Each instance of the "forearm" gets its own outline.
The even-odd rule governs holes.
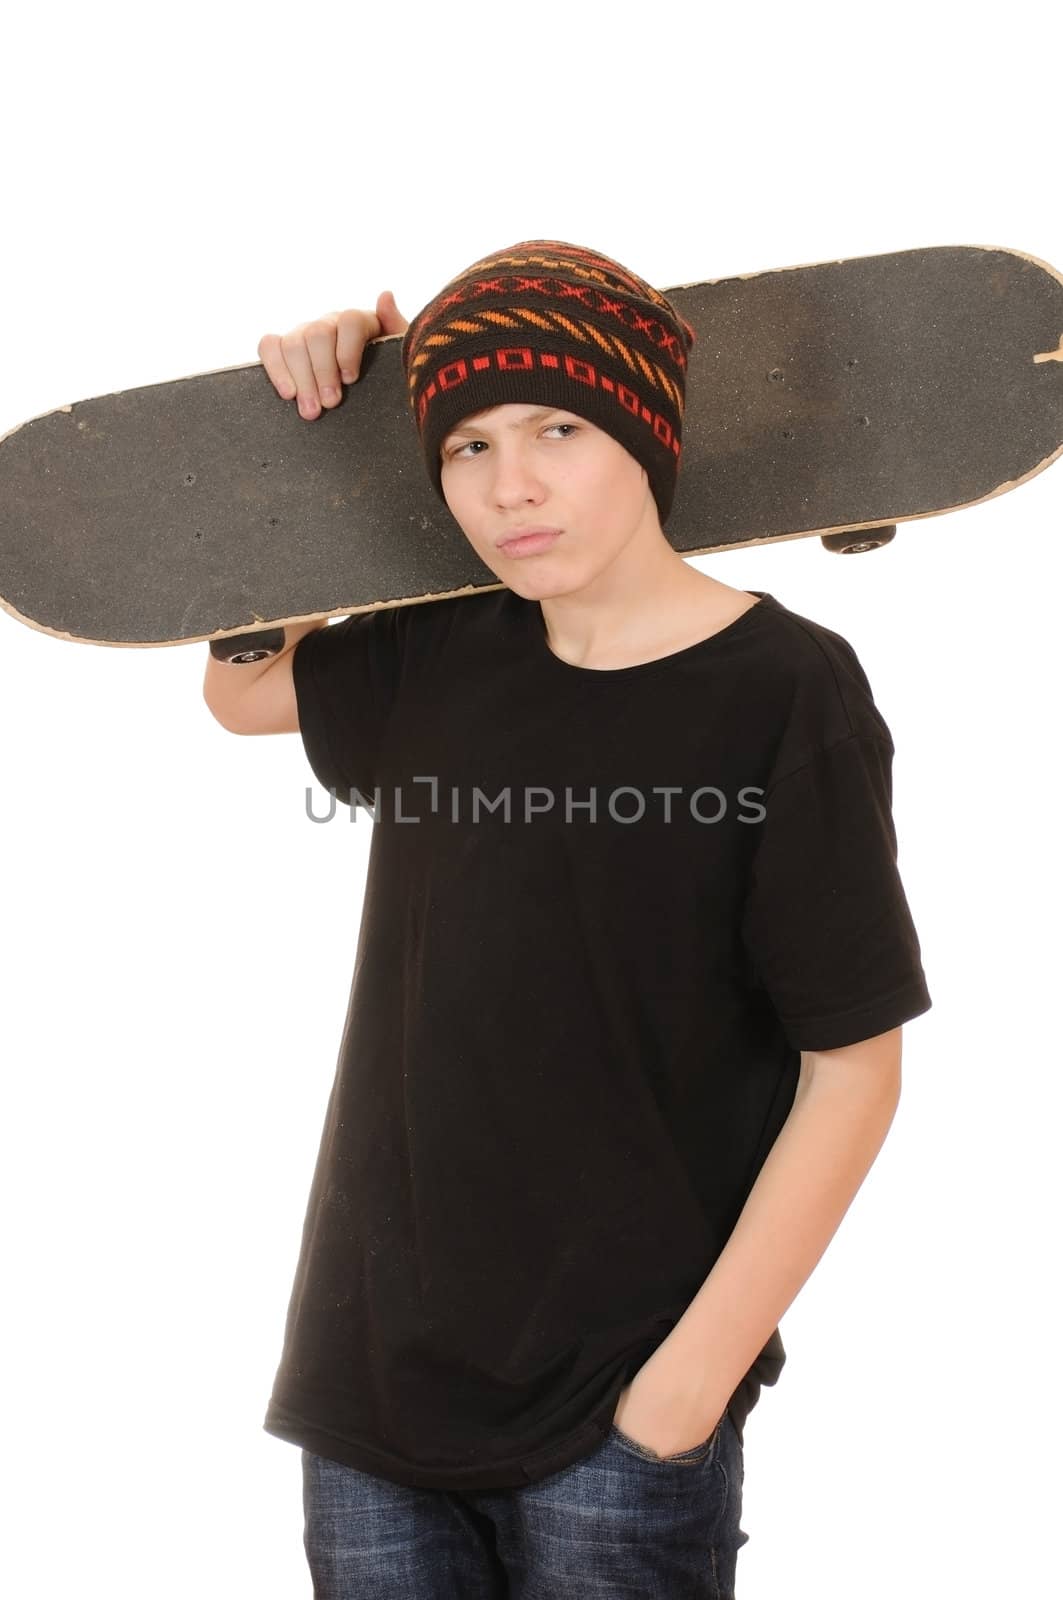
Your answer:
[[[821,1258],[881,1148],[896,1111],[900,1088],[900,1030],[854,1047],[803,1058],[801,1079],[793,1107],[756,1179],[734,1229],[701,1289],[653,1358],[662,1375],[701,1398],[706,1415],[719,1414]]]
[[[265,657],[258,662],[240,663],[219,660],[208,652],[202,687],[203,697],[213,714],[223,723],[232,718],[236,708],[254,691],[264,675],[292,656],[296,647],[307,634],[328,624],[328,618],[319,618],[303,623],[284,624],[284,644],[276,655]]]

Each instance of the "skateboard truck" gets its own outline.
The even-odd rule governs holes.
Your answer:
[[[284,648],[285,634],[283,627],[265,630],[247,632],[225,638],[211,640],[209,645],[210,653],[214,658],[232,664],[244,664],[253,663],[277,654]]]
[[[830,552],[849,555],[864,553],[888,544],[896,536],[896,524],[886,524],[870,528],[825,534],[821,536],[822,546]]]

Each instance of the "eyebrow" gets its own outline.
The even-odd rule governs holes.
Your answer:
[[[506,426],[512,430],[525,427],[547,415],[551,415],[565,408],[540,407],[522,419],[509,422]],[[446,439],[457,435],[480,434],[484,428],[473,420],[450,429],[444,437]]]

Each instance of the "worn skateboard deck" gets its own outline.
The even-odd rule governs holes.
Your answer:
[[[69,640],[139,646],[219,638],[239,630],[501,587],[428,483],[404,395],[398,335],[367,345],[360,378],[338,406],[308,423],[278,397],[259,362],[83,400],[29,420],[0,441],[0,604],[23,623]],[[692,555],[820,534],[833,549],[869,548],[890,538],[895,525],[968,506],[1019,486],[1063,453],[1063,275],[1036,257],[1000,247],[939,246],[795,267],[678,286],[665,291],[694,328],[679,480],[666,535],[679,552]]]

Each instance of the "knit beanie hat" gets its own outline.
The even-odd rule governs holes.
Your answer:
[[[687,358],[695,332],[661,293],[614,260],[588,249],[555,240],[531,240],[497,251],[458,273],[410,322],[401,345],[407,392],[432,486],[442,499],[440,447],[449,430],[472,413],[504,403],[544,404],[573,411],[613,436],[645,468],[662,525],[671,509],[680,456]]]

